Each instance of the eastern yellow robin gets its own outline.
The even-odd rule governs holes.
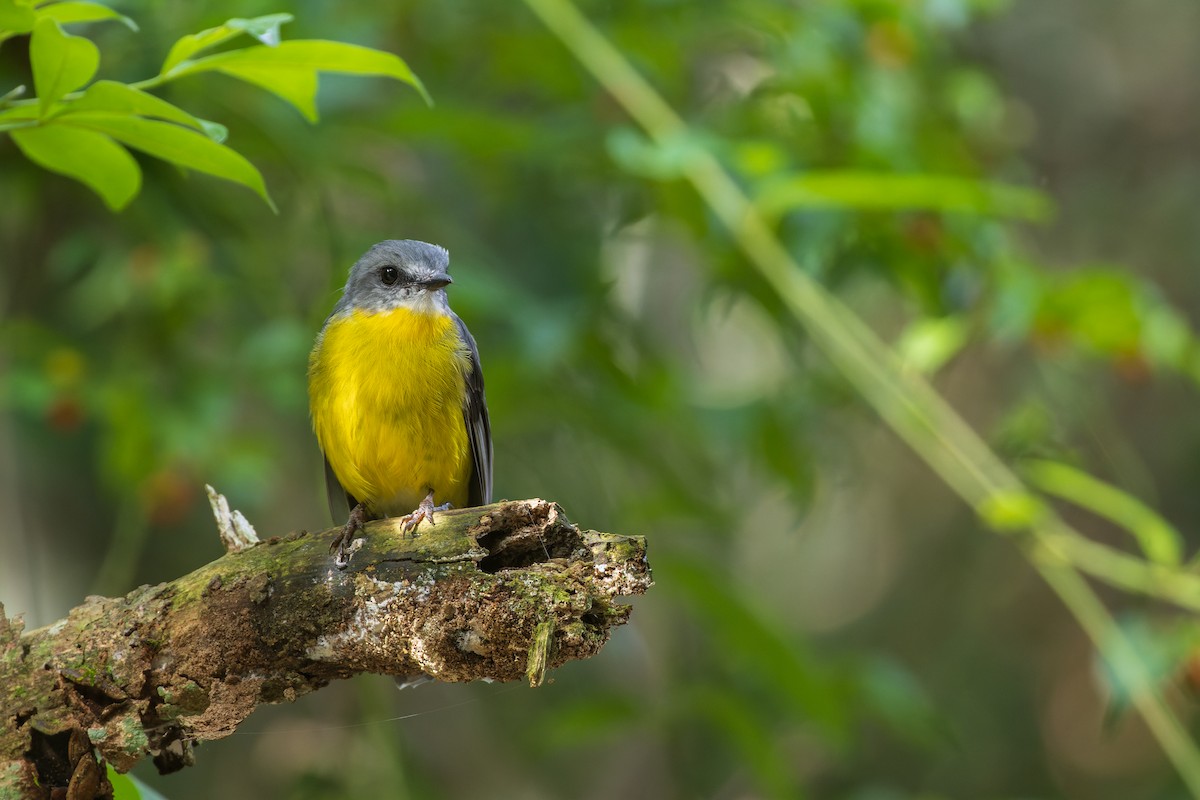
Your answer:
[[[343,293],[318,335],[309,360],[309,393],[312,424],[324,458],[330,506],[335,518],[349,514],[341,534],[332,545],[339,569],[349,564],[347,548],[366,520],[399,515],[404,531],[414,531],[423,519],[433,523],[435,511],[490,503],[492,480],[492,450],[490,425],[477,346],[467,327],[449,308],[445,288],[450,282],[447,249],[412,240],[388,240],[371,247],[352,267]]]

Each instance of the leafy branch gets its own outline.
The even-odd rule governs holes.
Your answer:
[[[627,60],[574,6],[565,0],[525,0],[528,6],[657,144],[676,154],[678,169],[730,233],[753,266],[827,356],[885,420],[993,530],[1011,536],[1079,622],[1122,684],[1129,687],[1132,701],[1193,795],[1200,798],[1200,752],[1150,681],[1146,664],[1079,571],[1084,569],[1101,578],[1123,577],[1117,584],[1194,607],[1200,586],[1197,577],[1174,568],[1173,546],[1164,543],[1162,528],[1148,530],[1155,545],[1147,547],[1147,516],[1129,503],[1093,502],[1093,509],[1133,528],[1147,555],[1166,559],[1162,564],[1147,562],[1091,542],[1072,528],[1003,462],[940,395],[855,315],[799,266],[769,226],[766,212],[787,202],[769,203],[766,211],[751,200],[709,147],[679,147],[680,142],[697,142],[689,127]],[[1080,497],[1078,475],[1042,468],[1035,477],[1045,490],[1074,501]],[[1162,591],[1152,576],[1170,574],[1175,592]]]
[[[219,26],[182,37],[172,47],[157,75],[134,83],[94,79],[100,66],[100,50],[90,39],[65,33],[63,24],[118,20],[136,31],[135,22],[96,2],[37,3],[26,0],[0,0],[0,43],[17,35],[30,34],[29,54],[35,97],[25,98],[25,86],[16,87],[0,97],[0,133],[7,133],[28,159],[45,168],[80,181],[97,193],[112,211],[126,207],[141,189],[142,172],[129,148],[183,167],[226,179],[250,188],[275,209],[262,176],[256,167],[225,143],[228,130],[145,91],[188,76],[214,71],[258,86],[287,101],[312,123],[317,121],[316,97],[319,72],[389,77],[412,85],[428,103],[429,95],[404,61],[394,54],[355,45],[323,40],[281,41],[280,27],[294,18],[289,14],[273,14],[251,19],[232,19]],[[212,49],[246,35],[260,44],[212,53]]]

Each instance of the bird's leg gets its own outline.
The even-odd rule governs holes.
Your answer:
[[[400,518],[399,523],[403,533],[413,533],[421,521],[427,519],[431,524],[435,524],[434,511],[445,511],[452,505],[448,502],[438,506],[434,506],[434,492],[432,488],[414,511]]]
[[[347,521],[340,534],[330,545],[330,552],[336,550],[335,565],[338,569],[345,569],[349,563],[349,554],[346,550],[353,540],[355,534],[362,529],[366,519],[366,507],[360,502],[351,510]]]

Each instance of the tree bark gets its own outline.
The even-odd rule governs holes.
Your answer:
[[[362,672],[453,681],[525,679],[539,686],[547,669],[595,654],[632,609],[615,598],[644,592],[652,584],[643,538],[578,530],[553,502],[527,500],[437,513],[436,525],[423,524],[414,536],[404,536],[393,519],[370,523],[356,542],[348,569],[337,570],[328,551],[334,530],[277,537],[225,556],[175,581],[134,590],[123,598],[90,597],[56,624],[23,633],[21,620],[8,621],[0,607],[0,798],[65,796],[73,799],[108,796],[103,760],[124,772],[148,754],[163,773],[193,764],[191,743],[230,735],[258,704],[291,701],[332,681]]]

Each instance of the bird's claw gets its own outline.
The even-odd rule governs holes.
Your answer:
[[[435,506],[433,502],[433,492],[431,491],[421,502],[416,510],[398,519],[402,533],[415,535],[415,531],[422,521],[428,520],[431,525],[436,524],[434,516],[435,512],[447,510],[453,506],[448,502]]]
[[[342,570],[348,566],[350,558],[349,546],[353,542],[354,536],[363,526],[365,519],[365,507],[360,502],[351,512],[345,525],[339,534],[331,543],[329,550],[332,552],[336,551],[334,562],[337,569]]]

